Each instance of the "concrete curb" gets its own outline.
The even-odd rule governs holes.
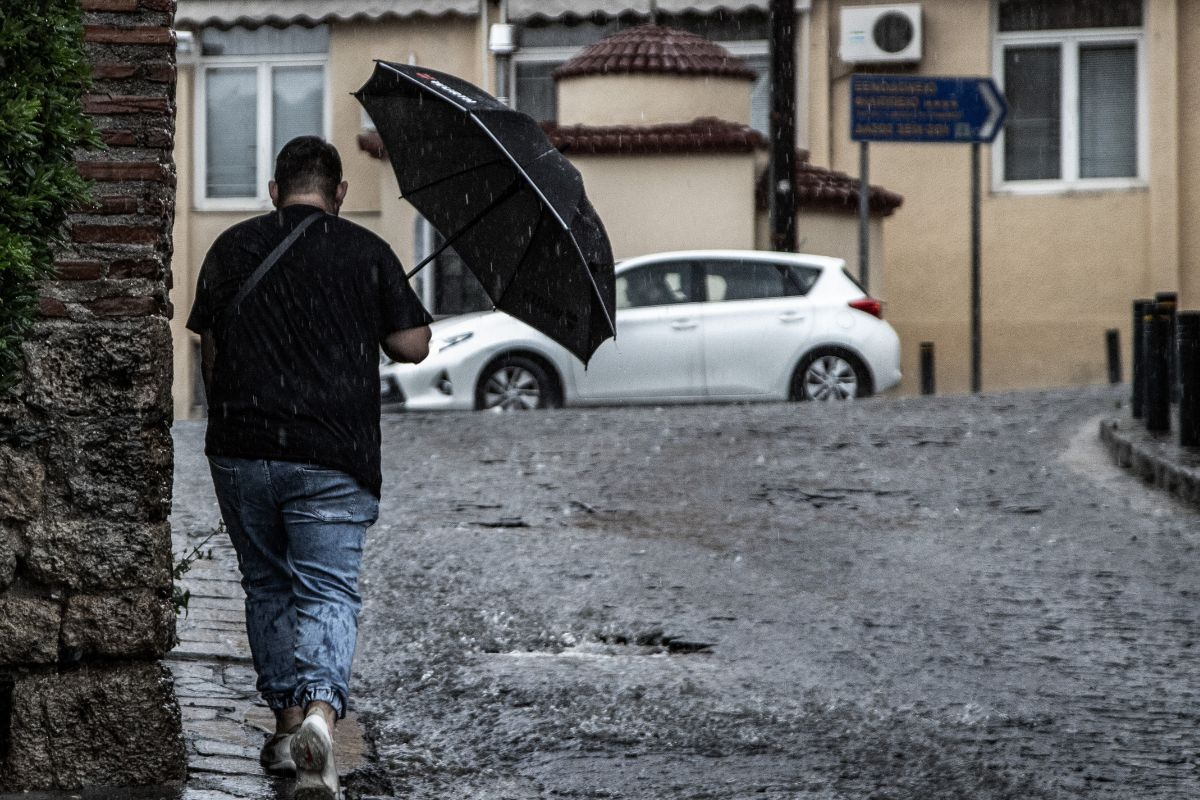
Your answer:
[[[1200,509],[1200,451],[1182,447],[1176,443],[1175,434],[1170,432],[1157,434],[1147,432],[1140,421],[1125,417],[1120,419],[1108,418],[1100,421],[1099,438],[1119,466],[1130,470],[1145,481],[1173,495],[1178,499]]]

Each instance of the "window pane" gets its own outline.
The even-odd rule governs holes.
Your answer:
[[[769,68],[769,58],[767,54],[742,56],[742,60],[758,74],[751,95],[751,127],[764,134],[769,133],[770,93]]]
[[[646,266],[625,272],[616,278],[616,308],[620,309],[674,304],[692,302],[692,266],[690,262],[675,263]]]
[[[732,301],[781,297],[798,292],[789,282],[785,285],[784,268],[773,264],[749,261],[712,261],[707,264],[706,281],[709,301]]]
[[[263,26],[253,30],[237,27],[228,30],[204,29],[201,34],[201,51],[204,56],[238,55],[321,54],[328,53],[329,37],[329,26],[321,25],[311,28],[294,25],[282,29]]]
[[[211,198],[256,197],[257,87],[257,70],[253,68],[208,69],[206,73],[206,196]]]
[[[1135,177],[1137,173],[1137,123],[1136,48],[1132,45],[1081,47],[1079,54],[1080,88],[1080,177]]]
[[[1001,0],[999,7],[999,28],[1000,32],[1115,27],[1140,27],[1142,23],[1142,0],[1054,0]]]
[[[516,62],[516,87],[515,97],[517,109],[529,115],[538,121],[553,121],[557,119],[557,103],[556,86],[552,76],[553,70],[560,66],[560,62]]]
[[[295,66],[291,67],[277,67],[273,69],[273,144],[272,157],[278,154],[284,145],[294,137],[305,135],[323,136],[323,106],[324,68],[320,66]]]
[[[1004,50],[1004,89],[1010,111],[1005,127],[1004,175],[1006,180],[1057,179],[1061,177],[1061,60],[1059,47],[1015,47]]]

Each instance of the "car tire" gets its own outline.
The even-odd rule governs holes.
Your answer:
[[[822,348],[811,352],[802,359],[793,376],[791,392],[792,399],[804,401],[828,401],[849,400],[871,395],[870,375],[862,361],[855,354],[840,348]]]
[[[556,385],[543,365],[531,358],[520,355],[509,355],[491,362],[481,374],[476,389],[475,404],[477,410],[501,412],[551,408],[559,406]]]

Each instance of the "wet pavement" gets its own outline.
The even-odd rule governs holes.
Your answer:
[[[367,566],[358,702],[391,792],[415,797],[842,798],[1174,798],[1200,795],[1198,708],[1191,655],[1200,636],[1197,514],[1113,468],[1097,441],[1098,420],[1112,413],[1124,389],[966,397],[879,399],[846,406],[774,405],[561,411],[520,417],[409,415],[386,419],[388,493]]]
[[[1200,795],[1200,699],[1192,681],[1194,643],[1200,640],[1197,512],[1115,468],[1096,435],[1125,392],[1107,388],[973,397],[877,399],[846,405],[787,404],[576,410],[523,414],[388,414],[384,418],[385,486],[380,522],[370,533],[363,577],[365,600],[352,704],[368,744],[348,782],[351,797],[471,798],[795,798],[799,799],[1182,798]],[[256,758],[269,713],[255,705],[231,550],[223,540],[186,577],[193,598],[171,666],[178,678],[191,764],[189,783],[171,799],[287,798],[287,784],[260,777]],[[202,423],[176,424],[176,551],[210,531],[219,519],[200,449]]]

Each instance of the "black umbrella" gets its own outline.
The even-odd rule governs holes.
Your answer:
[[[439,231],[477,277],[495,306],[541,331],[586,362],[602,342],[615,334],[612,311],[615,303],[612,250],[601,221],[585,195],[580,173],[552,146],[534,119],[511,109],[477,87],[454,76],[420,67],[379,61],[370,80],[355,94],[373,120],[390,159],[404,197]]]

